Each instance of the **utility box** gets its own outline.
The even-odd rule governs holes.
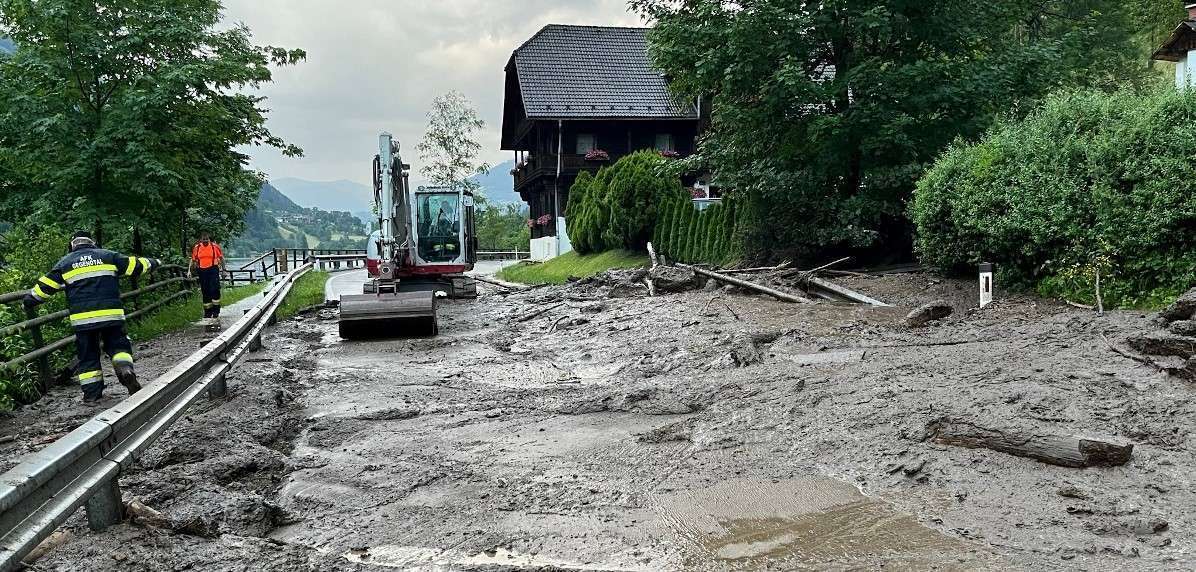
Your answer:
[[[993,283],[994,265],[990,263],[982,263],[979,268],[980,304],[980,309],[992,303],[993,299]]]

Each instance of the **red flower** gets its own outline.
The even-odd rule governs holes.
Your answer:
[[[585,154],[585,161],[609,161],[610,159],[609,153],[603,150],[599,149],[594,149]]]

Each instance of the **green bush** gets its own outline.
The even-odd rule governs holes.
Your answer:
[[[580,205],[576,210],[570,209],[571,240],[577,252],[585,254],[614,249],[643,250],[648,242],[657,236],[656,228],[663,213],[662,204],[670,199],[684,194],[678,177],[666,169],[666,160],[653,151],[640,151],[624,157],[613,164],[600,170],[592,179],[585,174],[580,175],[570,192],[571,205],[581,195]]]
[[[978,145],[957,144],[948,150],[920,180],[909,211],[917,230],[916,247],[923,262],[953,272],[974,272],[975,264],[987,261],[998,263],[1003,281],[1038,289],[1041,294],[1088,302],[1094,298],[1094,282],[1099,271],[1104,299],[1111,306],[1136,307],[1155,306],[1191,286],[1196,278],[1196,136],[1196,94],[1167,91],[1155,94],[1079,92],[1050,96],[1042,108],[1023,120],[1000,123]]]

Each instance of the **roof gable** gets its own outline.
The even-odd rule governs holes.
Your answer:
[[[1196,21],[1189,20],[1180,24],[1163,45],[1152,54],[1152,59],[1165,61],[1178,62],[1191,50],[1196,48]]]
[[[648,56],[647,29],[559,25],[548,25],[517,49],[512,56],[513,71],[517,76],[526,118],[534,119],[607,118],[696,119],[697,113],[693,106],[676,101],[659,71],[652,67]]]

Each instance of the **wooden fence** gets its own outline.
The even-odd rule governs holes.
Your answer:
[[[0,339],[27,333],[33,346],[32,351],[0,364],[0,374],[14,371],[30,363],[35,363],[39,380],[39,389],[43,394],[48,391],[53,377],[49,357],[56,352],[70,348],[76,340],[73,334],[50,343],[45,342],[42,329],[45,325],[69,319],[69,309],[39,316],[36,310],[25,310],[25,320],[11,325],[0,327]],[[184,276],[185,268],[173,265],[166,265],[156,270],[154,275],[166,275],[163,279],[140,288],[135,280],[131,279],[132,290],[120,296],[132,311],[125,316],[129,320],[136,320],[194,292],[194,282]],[[178,290],[143,307],[140,303],[142,296],[177,284]],[[28,290],[0,294],[0,304],[21,304]]]

